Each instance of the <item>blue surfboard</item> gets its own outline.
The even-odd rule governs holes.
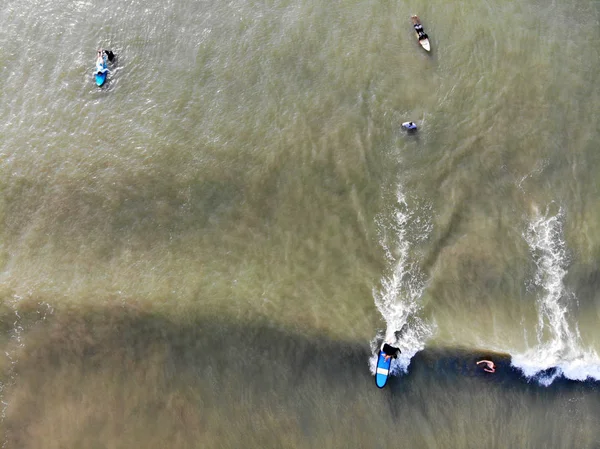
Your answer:
[[[392,358],[389,358],[386,362],[384,355],[380,349],[378,356],[376,372],[375,378],[376,384],[378,388],[382,388],[386,385],[389,375]]]
[[[103,71],[102,73],[98,73],[98,71],[99,67],[97,66],[95,73],[95,79],[97,86],[102,86],[105,82],[107,78],[108,70],[103,70],[107,68],[106,58],[105,54],[103,57],[103,61],[102,66]]]

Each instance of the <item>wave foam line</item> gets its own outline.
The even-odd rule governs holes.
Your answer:
[[[425,347],[425,343],[433,331],[432,327],[417,315],[421,307],[419,301],[426,285],[425,280],[418,263],[411,255],[411,249],[415,243],[427,238],[431,230],[430,218],[419,217],[418,212],[428,215],[426,208],[414,211],[409,208],[405,196],[399,187],[397,194],[397,202],[391,224],[385,226],[383,217],[378,220],[380,231],[380,242],[391,265],[390,274],[382,278],[380,289],[373,292],[375,303],[386,324],[385,333],[379,333],[372,342],[372,349],[375,354],[369,360],[370,371],[375,374],[378,347],[381,341],[394,342],[401,350],[401,354],[392,362],[391,373],[396,374],[407,371],[413,356]]]
[[[569,323],[569,304],[577,299],[564,285],[564,278],[567,273],[568,255],[563,235],[563,225],[564,215],[561,208],[556,215],[540,214],[531,222],[524,236],[534,257],[537,267],[534,283],[541,290],[538,302],[537,346],[513,357],[512,364],[523,372],[526,377],[534,379],[543,385],[547,386],[560,376],[573,380],[584,381],[589,379],[600,380],[600,360],[594,350],[581,350],[581,339],[577,326]]]

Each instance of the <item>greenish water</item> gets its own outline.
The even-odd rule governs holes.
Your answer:
[[[600,313],[599,280],[600,237],[598,137],[600,13],[597,2],[480,2],[298,1],[76,3],[8,0],[0,8],[0,263],[3,447],[583,447],[599,446]],[[377,390],[370,372],[377,339],[396,335],[403,353],[386,390]],[[99,90],[91,79],[96,49],[102,46],[118,54],[107,85]],[[418,13],[433,45],[430,55],[418,47],[409,21],[412,13]],[[485,376],[473,369],[476,359],[487,356],[499,362],[498,374]],[[419,133],[408,137],[398,126],[405,120],[417,121]]]

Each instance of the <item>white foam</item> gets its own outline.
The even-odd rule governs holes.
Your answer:
[[[401,354],[392,362],[390,372],[394,374],[407,371],[413,356],[425,347],[425,342],[432,335],[433,326],[425,322],[418,314],[421,308],[420,300],[426,284],[423,274],[420,269],[417,256],[411,254],[414,244],[427,238],[431,231],[430,209],[425,207],[410,209],[406,198],[400,187],[397,192],[397,201],[391,222],[387,224],[384,216],[378,220],[380,231],[380,242],[390,263],[390,272],[382,278],[380,289],[373,292],[375,303],[386,324],[385,333],[379,333],[372,343],[373,352],[377,352],[377,343],[382,340],[389,342],[396,342],[395,346],[400,348]],[[377,354],[368,359],[371,372],[375,373]],[[398,340],[395,335],[401,331]]]
[[[564,215],[561,208],[554,216],[546,212],[543,216],[536,211],[536,216],[530,224],[524,237],[529,245],[537,266],[534,284],[539,290],[538,306],[537,345],[524,352],[513,357],[512,364],[521,370],[525,376],[536,380],[543,385],[549,385],[560,375],[572,380],[583,381],[589,379],[600,380],[600,359],[594,350],[583,350],[579,331],[569,314],[569,308],[576,300],[575,296],[567,290],[563,281],[566,274],[569,260],[563,235],[563,225]]]

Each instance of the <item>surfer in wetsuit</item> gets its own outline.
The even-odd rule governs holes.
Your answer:
[[[386,361],[390,359],[391,358],[397,358],[398,353],[401,353],[400,349],[392,346],[386,343],[384,343],[381,349],[381,351],[383,354]]]
[[[415,24],[414,27],[418,35],[418,39],[421,40],[428,38],[427,34],[425,33],[421,24]]]

